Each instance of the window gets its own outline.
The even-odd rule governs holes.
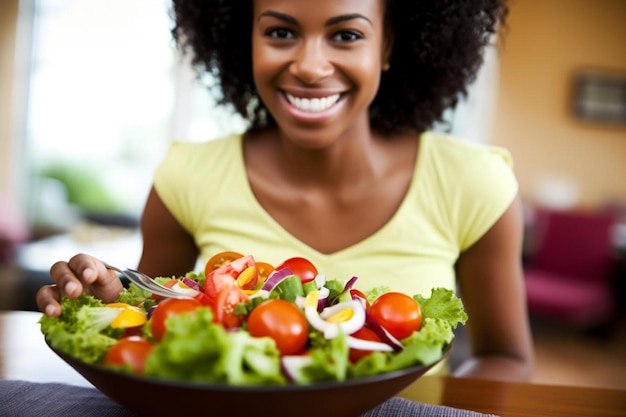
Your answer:
[[[178,57],[170,32],[169,2],[153,0],[38,0],[35,7],[29,103],[27,114],[28,158],[33,176],[32,210],[34,222],[45,227],[51,223],[56,227],[69,227],[86,213],[121,213],[135,216],[139,214],[151,184],[153,171],[172,139],[205,140],[221,136],[230,130],[241,130],[244,124],[225,111],[217,108],[188,65]]]

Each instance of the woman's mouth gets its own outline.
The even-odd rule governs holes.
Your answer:
[[[309,113],[318,113],[323,112],[328,109],[332,107],[340,98],[340,94],[335,94],[324,97],[308,98],[303,98],[294,96],[288,93],[285,94],[288,101],[292,106],[301,111]]]

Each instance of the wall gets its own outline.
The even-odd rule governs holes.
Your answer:
[[[13,195],[12,177],[11,172],[13,165],[13,157],[14,147],[11,140],[13,129],[13,102],[14,96],[13,81],[15,62],[15,49],[18,0],[0,0],[0,7],[0,198],[4,195]]]
[[[616,68],[626,71],[626,26],[622,22],[626,16],[626,0],[511,0],[510,30],[506,38],[500,64],[500,86],[490,142],[509,148],[513,153],[522,193],[527,200],[534,200],[540,187],[551,179],[573,184],[579,191],[580,203],[586,205],[598,205],[610,200],[626,201],[626,127],[621,129],[587,125],[578,122],[569,114],[568,104],[570,81],[575,71],[582,67]],[[17,147],[9,141],[15,129],[15,109],[11,108],[15,83],[12,78],[14,67],[17,0],[1,0],[0,5],[0,126],[0,193],[14,194],[16,185],[13,173],[20,170],[13,156]]]
[[[561,183],[573,189],[562,189],[564,200],[578,192],[578,205],[595,206],[614,199],[626,203],[626,126],[620,128],[580,123],[572,115],[568,107],[571,79],[577,69],[588,67],[626,71],[626,0],[514,0],[511,4],[509,27],[500,61],[500,85],[491,143],[504,146],[512,151],[522,194],[527,200],[536,201],[539,190],[553,182]],[[550,188],[552,197],[560,190]]]

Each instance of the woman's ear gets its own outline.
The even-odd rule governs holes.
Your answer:
[[[385,34],[383,42],[382,57],[381,66],[383,72],[390,70],[390,61],[393,48],[394,40],[394,35],[392,30],[388,25],[385,30]]]

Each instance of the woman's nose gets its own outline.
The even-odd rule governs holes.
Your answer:
[[[298,51],[294,60],[290,66],[290,72],[299,79],[308,84],[312,84],[331,75],[334,70],[333,64],[329,60],[327,55],[324,50],[324,45],[319,41],[310,41],[304,43]]]

